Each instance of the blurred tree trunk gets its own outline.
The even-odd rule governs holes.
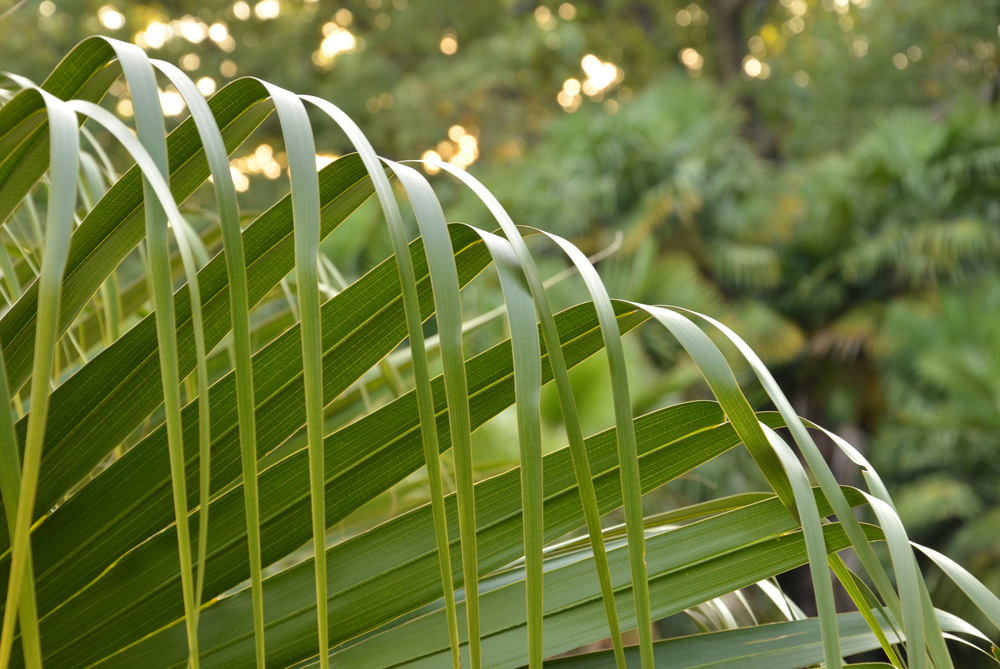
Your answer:
[[[743,66],[743,59],[747,49],[747,30],[748,24],[756,25],[771,0],[712,0],[710,6],[714,23],[715,45],[718,64],[720,81],[727,84],[739,79]],[[739,103],[747,110],[747,120],[744,131],[747,137],[756,144],[761,155],[774,161],[779,158],[778,148],[774,135],[764,121],[753,96],[745,91],[738,96]]]
[[[744,34],[744,15],[751,4],[752,0],[712,0],[711,5],[715,26],[716,47],[721,79],[725,83],[738,76],[742,68],[742,60],[746,47],[747,39]]]

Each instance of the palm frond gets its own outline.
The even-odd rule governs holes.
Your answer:
[[[840,486],[809,432],[751,346],[726,325],[694,311],[615,300],[586,256],[568,240],[547,234],[583,278],[589,300],[556,312],[527,239],[547,237],[520,227],[483,183],[448,162],[423,165],[456,178],[490,211],[500,232],[450,224],[432,186],[415,166],[380,159],[358,126],[333,104],[253,79],[238,79],[205,101],[184,73],[118,41],[92,37],[77,46],[38,89],[27,84],[0,107],[0,221],[6,234],[0,264],[8,307],[0,312],[0,393],[10,408],[0,427],[0,486],[8,527],[0,527],[0,564],[7,569],[0,666],[443,666],[619,666],[724,662],[770,667],[841,666],[842,655],[880,647],[893,666],[950,668],[947,640],[963,633],[973,645],[987,638],[967,623],[934,610],[899,513],[880,477],[854,447],[826,433],[863,474],[868,492]],[[664,201],[684,192],[714,193],[718,178],[735,179],[748,194],[757,178],[697,164],[685,143],[710,145],[717,130],[736,133],[737,116],[688,114],[713,100],[693,86],[694,104],[676,105],[669,179],[641,144],[644,118],[686,84],[672,79],[630,119],[636,137],[620,139],[609,127],[597,155],[636,191],[656,185],[659,199],[638,217],[659,223],[678,212]],[[724,311],[720,292],[700,274],[708,266],[722,282],[766,289],[781,278],[781,259],[720,203],[715,222],[731,241],[710,251],[693,236],[694,263],[642,269],[648,288]],[[685,351],[715,398],[637,413],[623,337],[648,321]],[[841,266],[861,276],[935,255],[935,272],[971,260],[992,261],[994,239],[975,222],[884,238]],[[291,192],[251,220],[242,222],[228,157],[274,110],[284,138]],[[646,516],[643,496],[744,445],[769,489]],[[336,245],[349,218],[375,194],[392,253],[352,283],[320,250],[325,239]],[[614,427],[585,438],[583,411],[568,372],[600,352],[608,366]],[[514,406],[519,467],[477,481],[472,434]],[[767,361],[784,361],[804,347],[804,335],[787,322],[774,329],[772,308],[760,302],[736,309],[734,319]],[[495,316],[472,317],[461,294],[492,263],[498,271],[510,337],[477,331],[475,348],[463,336]],[[877,128],[866,150],[889,156],[904,150],[932,162],[946,140],[904,117],[899,128]],[[802,620],[767,580],[808,563],[820,616]],[[117,138],[136,164],[118,179],[104,155],[79,154],[81,114]],[[307,102],[342,128],[357,151],[319,169]],[[922,549],[994,625],[1000,600],[963,568],[942,555]],[[654,621],[686,611],[726,631],[654,641]],[[133,97],[138,136],[96,103],[123,72]],[[180,90],[193,115],[165,134],[154,66]],[[567,448],[547,449],[538,397],[546,384],[555,386]],[[732,370],[746,364],[779,412],[755,412]],[[786,622],[766,625],[742,591],[758,584]],[[581,195],[611,212],[627,194],[620,179]],[[369,515],[380,500],[428,485],[380,524]],[[836,614],[830,568],[860,612]],[[216,212],[183,204],[211,177]],[[396,196],[405,194],[421,235],[409,240]],[[610,637],[611,652],[552,659]],[[729,361],[703,326],[735,344],[741,360]],[[564,203],[551,193],[530,202],[543,213]],[[624,526],[602,528],[602,517],[624,509]],[[623,646],[622,632],[637,630],[637,656]],[[843,550],[857,556],[858,575],[836,554]],[[887,543],[890,565],[880,562],[874,542]],[[798,453],[774,431],[788,428]],[[926,365],[918,372],[938,382],[942,375]]]

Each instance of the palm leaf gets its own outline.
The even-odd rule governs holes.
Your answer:
[[[951,667],[946,638],[986,639],[965,622],[935,611],[889,493],[869,464],[844,440],[833,439],[863,471],[869,492],[840,487],[806,429],[757,355],[727,326],[687,311],[612,300],[593,266],[568,240],[551,237],[584,278],[589,301],[554,314],[525,235],[483,184],[448,163],[435,163],[475,191],[500,226],[503,236],[463,225],[450,225],[431,186],[413,166],[381,160],[357,126],[333,104],[250,79],[236,80],[205,102],[185,74],[120,42],[93,37],[78,45],[39,88],[25,87],[0,107],[0,222],[14,240],[13,214],[22,204],[41,252],[41,266],[0,253],[8,308],[0,314],[1,390],[12,410],[0,427],[0,489],[9,526],[0,528],[0,562],[8,571],[0,665],[53,666],[442,666],[628,666],[733,664],[775,667],[840,666],[842,655],[881,647],[895,667],[905,655],[909,667]],[[654,642],[652,621],[692,609],[806,563],[810,566],[820,617]],[[634,417],[621,337],[648,320],[666,328],[689,354],[718,401],[681,404]],[[227,159],[276,108],[291,166],[291,192],[243,228]],[[743,444],[771,489],[643,517],[642,496]],[[344,281],[319,248],[374,193],[388,224],[394,254],[353,282]],[[499,273],[511,336],[467,358],[462,290],[492,263]],[[585,439],[568,371],[602,349],[607,353],[616,426]],[[471,433],[514,406],[521,466],[476,482]],[[428,502],[359,533],[333,537],[331,529],[427,467]],[[700,317],[723,332],[753,368],[779,413],[754,413],[722,352],[695,323]],[[119,138],[137,164],[117,179],[104,156],[77,155],[81,112]],[[313,132],[303,102],[314,105],[342,128],[358,151],[316,171]],[[538,391],[552,381],[558,394],[568,445],[543,456]],[[183,218],[181,205],[211,174],[219,210],[198,236]],[[133,96],[139,138],[96,104],[122,72]],[[165,135],[153,65],[181,91],[193,116]],[[948,557],[928,553],[995,624],[997,598]],[[835,615],[829,566],[861,610]],[[390,174],[409,200],[421,237],[408,240]],[[611,636],[610,652],[544,661]],[[150,276],[118,288],[119,265],[147,265]],[[452,449],[456,494],[445,495],[440,455]],[[33,210],[37,184],[47,180],[49,201],[43,216]],[[625,528],[601,529],[601,516],[624,509]],[[872,542],[886,542],[896,585],[879,559]],[[619,631],[637,628],[640,647],[625,652]],[[833,553],[849,550],[864,569],[858,577]],[[787,426],[805,462],[772,430]],[[396,367],[388,357],[406,341],[406,364]],[[874,510],[875,526],[854,517],[860,506]],[[433,316],[437,343],[429,346],[423,331]],[[231,333],[232,355],[213,352]],[[75,212],[79,180],[86,206]]]

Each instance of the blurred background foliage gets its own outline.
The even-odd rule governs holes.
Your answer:
[[[191,73],[206,96],[238,76],[250,75],[331,100],[358,121],[379,152],[394,159],[436,156],[472,170],[493,189],[518,221],[569,236],[588,253],[611,252],[600,268],[615,296],[685,306],[724,319],[762,354],[802,414],[842,434],[870,456],[889,483],[913,536],[965,564],[994,591],[1000,590],[1000,171],[999,0],[700,0],[634,0],[453,2],[449,0],[166,2],[28,0],[0,20],[0,68],[41,80],[78,40],[97,32],[134,42]],[[651,331],[629,343],[637,413],[686,398],[708,396],[691,364],[665,336]],[[234,154],[232,168],[247,211],[265,209],[287,188],[285,159],[276,127],[268,123]],[[352,280],[391,252],[375,207],[365,205],[354,222],[324,245],[332,266]],[[651,510],[705,498],[714,487],[733,492],[756,487],[751,468],[736,455],[648,497]],[[512,416],[504,415],[477,433],[477,465],[484,476],[510,467],[517,458]],[[606,374],[599,357],[574,371],[591,431],[611,424]],[[417,475],[339,529],[356,532],[386,512],[406,509],[426,499]],[[436,181],[450,219],[488,225],[485,213],[445,179]],[[498,306],[494,277],[484,276],[468,289],[469,319]],[[347,145],[327,124],[318,131],[319,162],[333,160]],[[544,396],[550,447],[561,446],[557,403]],[[106,104],[126,119],[132,114],[126,91],[119,82]],[[572,277],[552,287],[558,303],[578,301],[580,288]],[[164,89],[163,106],[175,121],[186,114],[177,92]],[[941,583],[937,596],[964,616],[976,616]],[[853,483],[852,468],[839,462],[842,482]],[[481,328],[503,328],[501,318]],[[551,260],[550,276],[564,268]]]

